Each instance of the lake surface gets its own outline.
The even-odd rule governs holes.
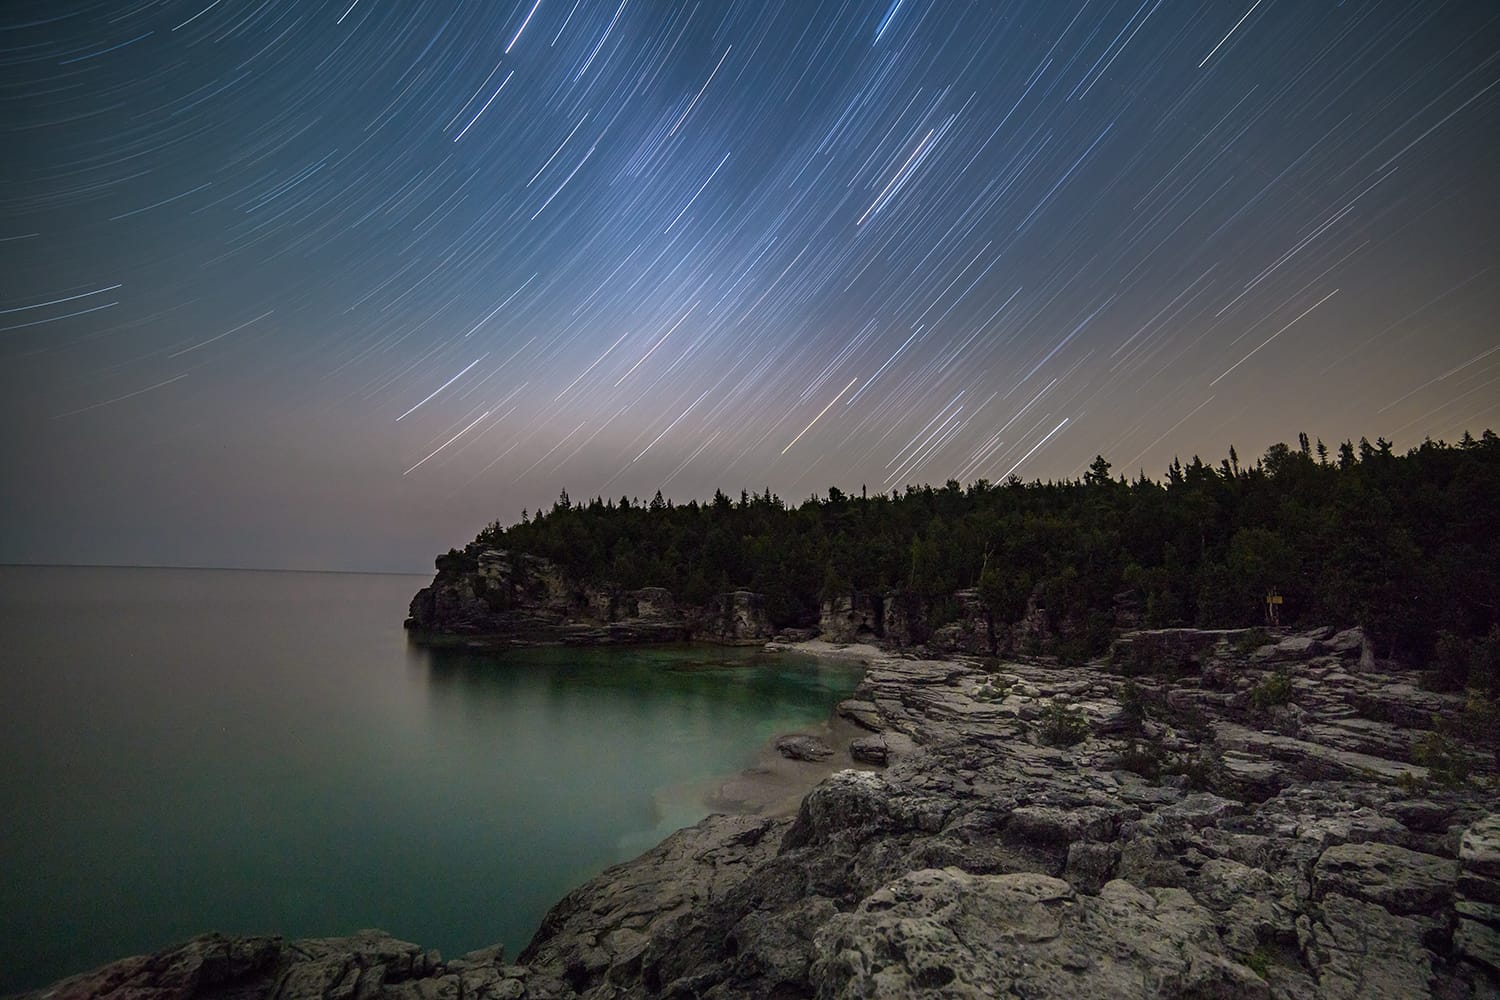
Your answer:
[[[703,790],[752,762],[769,736],[821,722],[859,679],[851,668],[734,649],[536,650],[501,657],[409,647],[401,625],[409,599],[428,577],[165,569],[0,567],[0,995],[211,930],[323,937],[375,926],[450,956],[502,940],[513,959],[552,904],[575,885],[708,813]]]

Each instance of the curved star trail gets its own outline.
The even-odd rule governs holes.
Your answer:
[[[0,167],[0,386],[8,499],[0,559],[408,568],[497,516],[507,522],[559,493],[688,497],[767,486],[792,501],[834,485],[887,490],[946,479],[1075,477],[1100,452],[1125,473],[1159,476],[1175,455],[1253,453],[1304,430],[1327,441],[1384,434],[1400,447],[1500,424],[1500,156],[1500,9],[1485,3],[1109,2],[515,0],[511,2],[209,0],[9,3],[0,22],[0,99],[8,148]]]

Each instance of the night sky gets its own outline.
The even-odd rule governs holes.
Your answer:
[[[10,0],[0,8],[0,396],[4,561],[418,570],[496,517],[507,523],[559,494],[688,498],[769,487],[783,497],[928,482],[1075,477],[1101,452],[1122,472],[1160,477],[1174,455],[1254,459],[1272,442],[1384,435],[1400,448],[1500,425],[1500,11],[1496,2],[828,0],[445,0],[97,0]]]

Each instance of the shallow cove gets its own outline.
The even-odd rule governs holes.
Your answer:
[[[537,649],[503,654],[410,647],[400,627],[406,604],[424,577],[185,570],[0,567],[0,633],[7,637],[0,686],[0,994],[33,987],[125,955],[150,951],[203,931],[331,936],[374,925],[452,956],[500,940],[514,956],[550,906],[576,884],[708,813],[703,794],[753,760],[770,735],[819,725],[859,679],[859,669],[757,650],[717,648]]]

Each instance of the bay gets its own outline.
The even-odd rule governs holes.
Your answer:
[[[819,724],[858,681],[858,671],[805,658],[712,647],[528,650],[500,655],[413,647],[401,627],[407,601],[428,577],[132,568],[0,567],[0,993],[30,988],[126,955],[150,951],[207,930],[323,937],[375,926],[450,955],[500,941],[514,957],[550,906],[577,884],[708,813],[704,790],[751,763],[771,735]]]

